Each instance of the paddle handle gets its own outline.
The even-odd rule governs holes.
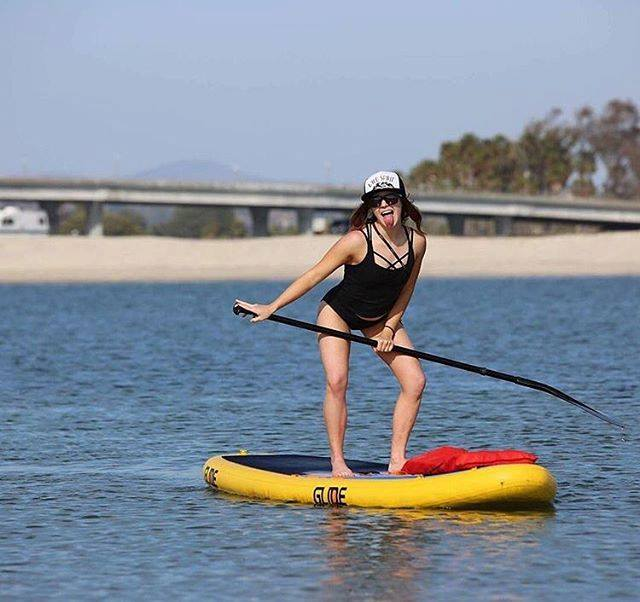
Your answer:
[[[309,323],[278,315],[272,314],[267,320],[279,323],[318,333],[337,337],[349,341],[359,343],[373,347],[377,347],[377,341],[366,337],[353,334],[349,332],[344,332],[315,324]],[[233,312],[237,315],[256,316],[255,312],[242,307],[236,303],[233,308]],[[406,351],[411,352],[415,350],[394,346],[394,350],[399,352]]]

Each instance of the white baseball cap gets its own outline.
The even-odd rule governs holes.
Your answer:
[[[378,171],[367,178],[364,182],[362,200],[364,200],[373,193],[382,190],[396,190],[406,197],[405,187],[401,178],[396,172],[386,171]]]

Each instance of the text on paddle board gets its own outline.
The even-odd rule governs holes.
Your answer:
[[[323,506],[330,505],[338,507],[347,505],[345,500],[347,489],[347,487],[337,487],[316,487],[313,492],[313,498],[314,506]]]
[[[213,468],[207,465],[204,470],[204,479],[207,483],[213,487],[217,488],[218,486],[216,480],[219,470]]]

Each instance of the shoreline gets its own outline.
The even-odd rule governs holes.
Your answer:
[[[175,282],[263,280],[292,280],[312,266],[339,237],[333,235],[311,236],[279,236],[260,238],[200,240],[145,236],[135,237],[98,237],[1,235],[0,240],[0,283],[149,282]],[[640,276],[640,230],[591,234],[573,234],[532,237],[469,237],[429,236],[427,254],[420,276],[445,278],[524,277]],[[331,277],[341,277],[341,270],[337,270]]]

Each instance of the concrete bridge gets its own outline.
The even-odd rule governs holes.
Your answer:
[[[48,212],[54,231],[57,226],[57,209],[62,202],[85,203],[88,217],[87,235],[102,235],[103,205],[170,205],[248,208],[252,215],[254,235],[267,235],[268,212],[273,209],[289,209],[297,212],[300,231],[309,233],[314,212],[334,210],[351,212],[359,201],[360,191],[353,188],[287,183],[251,183],[247,182],[199,184],[190,183],[73,179],[0,178],[0,204],[36,202]],[[435,192],[414,194],[412,198],[424,216],[441,216],[447,219],[452,234],[464,234],[464,221],[468,218],[486,218],[495,220],[497,233],[504,236],[510,233],[514,220],[525,220],[597,225],[607,229],[640,229],[640,201],[623,201],[611,199],[580,199],[557,196],[536,196],[478,193]]]

